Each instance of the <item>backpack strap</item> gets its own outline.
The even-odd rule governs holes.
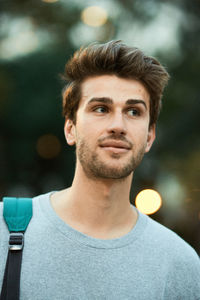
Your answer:
[[[20,282],[20,274],[21,270],[22,254],[24,243],[24,233],[32,217],[32,198],[23,198],[3,197],[3,214],[4,218],[9,230],[10,234],[8,248],[8,253],[6,265],[1,293],[0,300],[19,300]]]

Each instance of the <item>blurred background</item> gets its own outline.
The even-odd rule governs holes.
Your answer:
[[[153,218],[176,232],[200,253],[200,106],[200,83],[199,79],[200,59],[200,2],[196,0],[169,1],[165,0],[90,0],[0,0],[0,199],[4,196],[33,196],[53,190],[58,190],[71,185],[74,172],[75,150],[66,145],[63,132],[64,120],[62,116],[61,91],[64,85],[59,76],[64,70],[64,65],[77,48],[95,41],[104,42],[114,39],[119,39],[131,46],[136,46],[144,50],[146,54],[155,56],[168,68],[171,78],[163,99],[163,108],[158,122],[157,139],[150,153],[146,155],[142,164],[136,172],[131,192],[131,202]],[[156,208],[145,212],[145,202],[135,202],[136,194],[145,189],[152,189],[158,192],[158,203],[154,194],[149,194],[148,201]]]

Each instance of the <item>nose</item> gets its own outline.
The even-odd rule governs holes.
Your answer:
[[[107,130],[109,134],[126,135],[127,132],[124,119],[123,120],[123,116],[121,112],[117,112],[119,113],[112,114],[114,115],[112,116],[109,124],[108,125]]]

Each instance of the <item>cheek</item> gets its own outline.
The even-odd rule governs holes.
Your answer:
[[[80,137],[85,139],[89,142],[94,139],[94,141],[102,134],[101,129],[101,127],[99,123],[93,120],[90,119],[92,118],[83,117],[79,117],[78,121],[76,125],[76,133],[77,137]]]
[[[82,126],[78,126],[76,129],[76,143],[79,144],[83,141],[85,145],[91,146],[93,144],[97,143],[98,138],[98,134],[94,128],[95,127],[94,124],[93,125],[81,127]]]
[[[141,126],[138,126],[133,129],[135,130],[132,130],[132,138],[135,143],[142,144],[140,143],[144,144],[144,142],[147,142],[148,136],[148,131],[149,133],[148,126],[145,124],[141,124]]]
[[[142,133],[144,134],[141,134],[137,136],[137,141],[135,138],[135,144],[136,148],[140,149],[141,148],[146,147],[147,143],[148,135],[146,133]]]

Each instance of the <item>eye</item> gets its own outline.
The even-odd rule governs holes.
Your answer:
[[[108,109],[106,107],[102,106],[97,106],[99,107],[96,107],[92,110],[95,112],[100,113],[104,113],[108,112]]]
[[[140,111],[137,109],[133,108],[129,108],[128,111],[128,115],[131,116],[139,116],[140,115]]]

